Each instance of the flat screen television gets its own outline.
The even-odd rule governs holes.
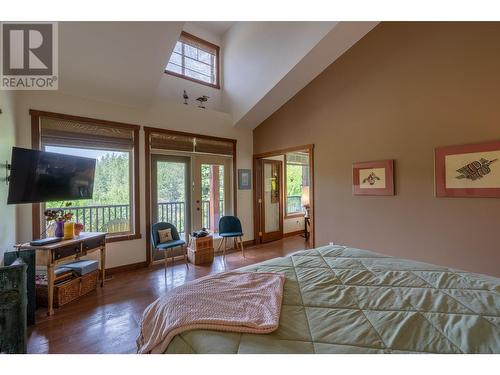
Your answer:
[[[8,204],[33,203],[68,200],[91,199],[93,194],[96,159],[72,156],[63,154],[13,147],[9,183]]]

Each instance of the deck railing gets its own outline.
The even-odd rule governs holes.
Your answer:
[[[69,207],[63,210],[66,212],[72,212],[74,221],[84,225],[84,231],[120,232],[126,232],[130,230],[130,206],[126,204],[122,205],[103,205],[87,206]]]
[[[205,228],[209,228],[211,227],[210,214],[210,201],[202,201],[202,227]],[[220,217],[224,216],[224,201],[225,200],[221,199],[219,205],[219,207]],[[218,223],[216,223],[217,227]]]
[[[185,231],[184,225],[185,221],[185,203],[180,201],[176,202],[162,202],[158,203],[158,222],[168,222],[174,225],[177,229],[179,233],[184,233]]]
[[[112,233],[115,232],[128,232],[130,229],[130,206],[126,204],[121,205],[103,205],[87,206],[69,207],[64,209],[65,212],[72,212],[74,221],[84,224],[84,231],[100,231]],[[159,202],[157,205],[157,213],[158,221],[164,221],[172,223],[178,229],[179,233],[185,233],[185,202],[180,201],[174,202]],[[206,200],[202,202],[201,210],[202,216],[202,226],[206,228],[210,228],[210,202]],[[224,201],[221,199],[219,209],[223,217],[224,209]]]
[[[158,203],[158,221],[163,221],[171,223],[178,229],[179,233],[184,233],[185,229],[184,227],[185,219],[184,217],[185,213],[185,202],[179,202],[164,202]],[[210,201],[204,200],[201,205],[202,223],[202,227],[206,228],[210,228]],[[219,212],[221,212],[223,217],[224,209],[224,200],[220,200]]]
[[[287,213],[296,213],[301,212],[303,211],[301,201],[301,196],[299,195],[290,195],[288,196],[287,197]]]

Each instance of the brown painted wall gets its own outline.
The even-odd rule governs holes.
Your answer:
[[[383,23],[378,26],[254,131],[254,153],[311,143],[315,144],[316,246],[332,242],[375,250],[386,254],[500,276],[500,199],[484,198],[434,198],[433,151],[435,147],[500,139],[500,23]],[[368,160],[395,159],[396,197],[354,197],[351,192],[351,163]]]

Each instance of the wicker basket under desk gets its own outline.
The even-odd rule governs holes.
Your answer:
[[[194,238],[196,237],[191,237],[189,242],[188,251],[188,258],[190,262],[196,265],[212,263],[214,257],[213,236],[209,235],[210,236]]]
[[[54,286],[54,306],[59,307],[95,290],[97,287],[99,276],[99,269],[79,277],[75,278]],[[46,286],[36,286],[36,300],[38,306],[47,306],[48,297],[47,288]]]

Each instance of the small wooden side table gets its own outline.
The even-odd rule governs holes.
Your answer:
[[[36,266],[47,266],[47,275],[48,307],[47,315],[54,315],[53,304],[54,282],[55,277],[54,272],[55,266],[61,263],[76,259],[96,251],[100,251],[100,267],[101,287],[104,287],[105,271],[106,247],[106,233],[100,232],[83,232],[72,240],[65,240],[43,246],[32,246],[28,243],[16,246],[19,251],[35,249],[36,257]]]
[[[212,235],[210,235],[203,237],[190,237],[188,248],[188,258],[190,262],[196,265],[212,263],[214,256],[213,238]]]

